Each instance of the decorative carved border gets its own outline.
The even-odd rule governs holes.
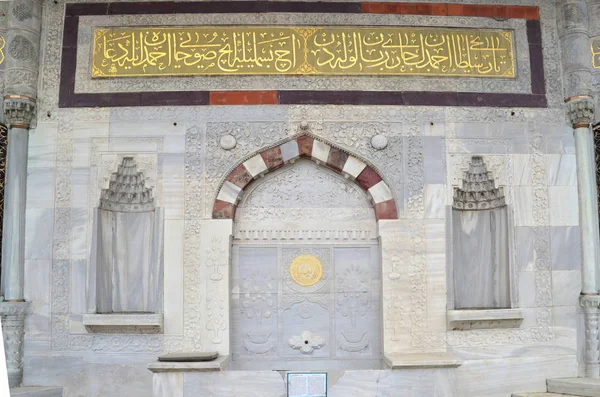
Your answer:
[[[6,162],[8,142],[8,129],[6,125],[0,123],[0,225],[4,224],[3,223],[4,193],[5,186],[6,168]],[[2,231],[0,227],[0,241],[2,241]],[[0,256],[2,252],[2,248],[0,244]],[[0,272],[1,270],[1,263],[0,265]]]
[[[539,6],[494,6],[470,4],[403,3],[318,2],[207,1],[203,2],[155,2],[75,3],[67,4],[65,11],[59,98],[59,108],[86,107],[225,105],[322,104],[371,105],[511,107],[547,107],[539,13]],[[358,14],[362,13],[481,17],[526,19],[531,75],[531,94],[459,92],[366,91],[317,91],[309,90],[249,91],[181,91],[108,93],[75,93],[75,79],[77,59],[77,44],[79,17],[93,15],[171,14],[190,13],[300,13]]]
[[[596,182],[598,202],[598,210],[600,215],[600,123],[596,123],[593,127],[594,150],[595,154],[596,176]]]

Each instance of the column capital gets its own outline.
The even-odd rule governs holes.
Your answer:
[[[36,111],[36,100],[32,98],[22,95],[6,95],[4,98],[4,115],[7,126],[8,125],[12,128],[18,128],[29,129],[31,123],[34,119]]]
[[[573,128],[577,128],[588,127],[593,122],[594,114],[594,101],[592,97],[587,95],[580,95],[564,99],[567,106],[567,113]]]
[[[564,99],[567,106],[567,114],[571,123],[574,128],[588,127],[593,122],[594,116],[594,101],[592,97],[587,95],[579,95]]]

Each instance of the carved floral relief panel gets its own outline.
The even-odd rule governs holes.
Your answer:
[[[379,271],[376,246],[301,246],[287,247],[247,246],[234,246],[232,277],[232,297],[234,337],[233,344],[234,360],[245,362],[250,356],[264,358],[279,363],[277,368],[286,368],[284,361],[317,358],[333,360],[345,357],[379,358],[381,354],[380,330],[381,318]],[[308,277],[300,280],[289,273],[304,273]],[[303,283],[310,278],[314,283]]]

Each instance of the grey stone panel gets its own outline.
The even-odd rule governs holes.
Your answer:
[[[457,138],[492,138],[500,136],[500,124],[493,124],[482,122],[478,123],[474,122],[472,123],[455,123],[455,133]]]
[[[424,184],[441,184],[445,183],[446,176],[445,157],[445,140],[441,137],[429,137],[427,136],[423,138],[424,174]]]
[[[503,137],[512,138],[523,138],[527,137],[529,128],[527,123],[519,123],[508,122],[500,124],[500,128],[499,135]]]
[[[40,259],[48,259],[52,257],[53,222],[54,210],[46,208],[29,208],[26,213],[26,234],[29,238],[25,242],[25,260]]]
[[[534,262],[534,240],[533,227],[515,227],[515,239],[517,243],[515,250],[515,261],[516,259],[515,267],[518,272],[533,270]]]
[[[581,270],[581,245],[580,228],[576,226],[561,226],[559,227],[550,227],[550,241],[552,265],[553,270]]]
[[[545,151],[549,154],[575,154],[575,145],[574,140],[572,135],[570,136],[550,136],[546,137],[546,147]]]

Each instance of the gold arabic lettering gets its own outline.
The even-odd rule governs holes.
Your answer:
[[[156,27],[106,28],[94,30],[92,77],[219,75],[414,75],[493,77],[515,78],[515,66],[513,50],[513,35],[511,31],[434,28],[387,27],[338,27],[214,26],[210,27]]]

